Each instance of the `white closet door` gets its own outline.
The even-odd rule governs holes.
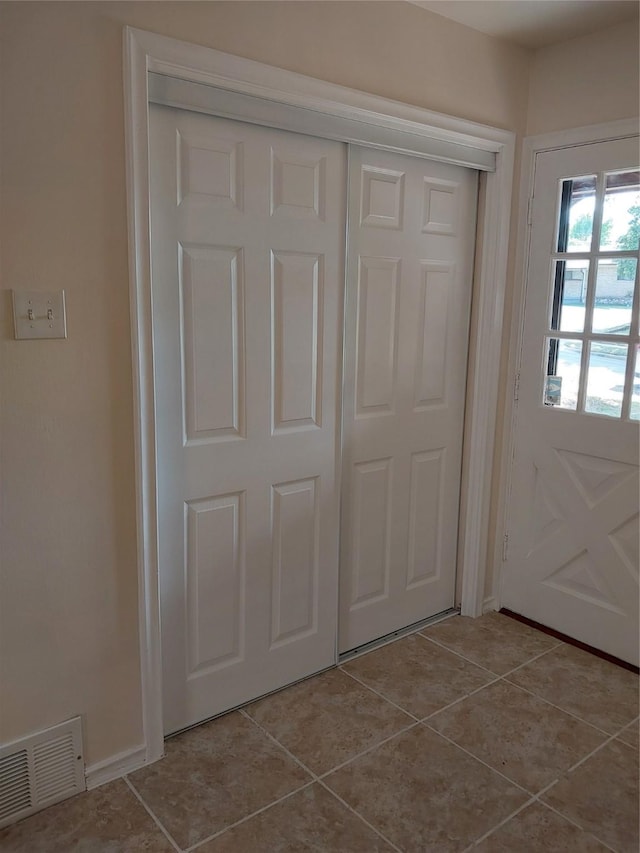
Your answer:
[[[460,167],[354,147],[350,148],[349,229],[345,347],[340,648],[341,653],[448,608],[454,604],[466,368],[477,196],[477,173]]]
[[[336,469],[344,225],[345,145],[163,107],[151,106],[152,279],[157,440],[158,509],[165,731],[176,731],[335,663],[337,624],[338,501]]]

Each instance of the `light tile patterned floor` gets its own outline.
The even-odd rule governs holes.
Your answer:
[[[165,760],[54,807],[0,832],[1,853],[162,853],[181,850],[207,853],[297,853],[303,852],[372,853],[376,851],[517,853],[611,851],[637,853],[638,846],[638,677],[497,613],[474,620],[455,617],[347,662],[342,666],[169,740]]]

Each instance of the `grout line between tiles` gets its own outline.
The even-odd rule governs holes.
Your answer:
[[[433,717],[453,706],[458,704],[483,689],[479,689],[424,718],[421,722],[440,735],[506,779],[524,790],[536,799],[540,797],[558,782],[561,777],[557,778],[540,790],[534,793],[515,782],[459,744],[430,725],[428,721]],[[610,734],[575,715],[565,711],[547,700],[543,700],[546,704],[586,725],[605,736],[605,740],[592,750],[579,759],[575,764],[571,765],[563,772],[563,776],[569,774],[603,748],[618,737],[619,733]],[[518,685],[507,682],[512,686],[536,698],[542,698]],[[492,684],[503,679],[499,677]],[[620,731],[627,727],[625,725]]]
[[[573,765],[567,769],[563,775],[564,776],[571,773],[601,750],[616,739],[618,735],[614,734],[615,735],[608,735],[606,740],[604,741],[589,753],[583,757]]]
[[[386,743],[420,725],[419,721],[415,721],[391,735],[367,748],[361,752],[354,755],[349,759],[318,776],[318,781],[321,781],[330,775],[334,773]]]
[[[529,806],[536,802],[536,796],[532,796],[526,802],[515,810],[485,833],[477,838],[464,852],[472,849],[512,819]]]
[[[623,733],[631,729],[632,725],[636,727],[640,726],[640,717],[636,717],[628,723],[622,726],[622,728],[616,733],[615,737],[621,739],[623,743],[624,743],[632,748],[635,748],[635,745],[630,744],[622,739]]]
[[[365,818],[346,801],[327,785],[322,779],[317,779],[318,783],[345,807],[374,832],[394,850],[398,853],[403,853],[402,849],[398,847],[378,829]]]
[[[630,731],[632,726],[638,728],[640,725],[640,719],[636,718],[635,720],[623,727],[621,731],[615,736],[625,745],[632,749],[637,753],[638,751],[638,746],[635,744],[629,743],[629,741],[624,739],[623,734],[628,731]]]
[[[386,696],[381,692],[375,689],[359,678],[348,671],[343,669],[340,667],[341,671],[365,688],[371,692],[384,700],[419,723],[420,719],[409,711]]]
[[[509,778],[503,773],[490,765],[482,759],[475,755],[443,733],[438,731],[426,722],[422,722],[421,725],[425,725],[432,731],[465,753],[472,758],[480,763],[493,772],[500,776],[509,783],[522,791],[530,798],[537,795],[519,783]]]
[[[342,803],[347,809],[355,815],[381,838],[399,853],[403,852],[397,847],[382,833],[344,800],[324,782],[322,778],[309,768],[284,746],[273,736],[256,721],[248,715],[245,711],[241,711],[257,728],[282,749],[288,755],[303,769],[313,777],[311,782],[304,786],[305,788],[316,782]],[[416,722],[381,742],[370,748],[367,752],[379,745],[386,742],[401,733],[419,724]],[[350,759],[346,762],[328,771],[324,776],[328,775],[349,763],[366,752],[362,752]],[[276,805],[274,803],[269,805]]]
[[[425,634],[418,632],[424,639],[432,643],[442,649],[481,669],[486,671],[495,676],[500,677],[497,673],[485,666],[474,661],[462,654],[448,647],[441,642],[430,637]]]
[[[417,720],[400,729],[384,739],[377,742],[361,752],[355,754],[345,761],[320,774],[314,772],[291,752],[278,740],[272,735],[259,723],[249,716],[245,711],[241,710],[240,713],[246,715],[248,719],[252,722],[271,740],[276,744],[303,769],[311,775],[316,781],[320,781],[324,778],[370,752],[383,744],[408,731],[421,723]]]
[[[185,849],[185,853],[191,853],[210,841],[222,835],[229,830],[240,825],[310,786],[317,780],[316,774],[312,771],[249,715],[245,709],[239,709],[238,713],[254,725],[272,742],[280,749],[286,753],[289,757],[292,760],[311,777],[311,779],[293,790],[245,816],[237,821],[229,825]]]
[[[242,708],[239,713],[244,716],[254,725],[270,740],[281,749],[301,768],[310,775],[317,781],[318,777],[316,773],[303,762],[258,722],[253,718]]]
[[[561,775],[536,792],[535,797],[539,802],[542,802],[541,797],[545,794],[557,784],[561,777]]]
[[[533,662],[555,650],[564,643],[560,642],[533,656],[505,673],[497,673],[488,667],[469,658],[457,651],[445,645],[440,641],[421,633],[420,636],[447,651],[457,656],[471,664],[492,674],[499,678],[504,678],[517,670]]]
[[[638,755],[638,747],[630,744],[619,736],[615,736],[614,740],[626,749],[629,749],[633,751],[634,755]]]
[[[608,736],[605,741],[566,770],[561,777],[557,779],[551,784],[537,793],[536,798],[543,805],[547,807],[583,831],[593,836],[608,849],[616,853],[618,852],[599,837],[594,830],[582,824],[576,819],[568,816],[561,811],[540,798],[545,794],[563,778],[574,772],[580,766],[616,739],[618,735],[614,734]]]
[[[474,841],[463,853],[471,850],[516,816],[526,808],[536,803],[546,807],[547,804],[540,800],[539,798],[557,783],[558,779],[556,778],[541,789],[535,794],[531,795],[530,799],[504,819],[502,820],[491,829]],[[576,824],[581,830],[584,828]]]
[[[123,777],[125,783],[133,794],[150,816],[165,837],[166,837],[170,844],[177,853],[182,853],[182,849],[172,837],[162,823],[131,782],[127,776]]]
[[[587,829],[575,819],[563,813],[553,806],[545,802],[538,800],[540,804],[585,833],[592,836],[608,850],[612,853],[620,853],[616,849],[612,847],[606,842],[605,842],[591,830]]]
[[[432,712],[419,720],[423,723],[435,716],[443,712],[473,696],[503,679],[499,676],[485,684],[454,700],[448,704]]]
[[[501,674],[501,677],[505,678],[511,675],[515,672],[527,666],[554,651],[564,643],[560,642],[555,645],[533,656],[524,662]]]
[[[519,808],[487,832],[478,838],[468,847],[462,853],[469,853],[483,841],[488,838],[528,807],[537,804],[544,808],[554,813],[563,820],[574,826],[586,834],[598,840],[608,850],[612,853],[619,853],[595,835],[592,831],[588,830],[576,820],[565,815],[557,809],[540,800],[539,797],[556,784],[557,779],[544,788]]]
[[[604,735],[607,738],[611,737],[611,733],[605,730],[574,713],[557,705],[544,697],[533,691],[520,685],[506,679],[508,684],[526,693],[559,711],[584,724]]]
[[[184,853],[192,853],[192,851],[196,851],[205,844],[224,834],[228,831],[267,811],[276,805],[284,801],[314,784],[314,780],[312,779],[300,787],[294,790],[289,792],[276,800],[247,815],[242,818],[185,849]]]

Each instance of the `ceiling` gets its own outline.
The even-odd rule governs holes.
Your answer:
[[[416,5],[489,35],[499,37],[529,48],[538,48],[560,42],[629,20],[637,19],[640,5],[636,0],[409,0]]]

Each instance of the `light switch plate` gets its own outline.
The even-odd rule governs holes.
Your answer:
[[[63,290],[46,292],[14,290],[13,295],[15,339],[63,339],[67,338],[66,325],[65,296]]]

